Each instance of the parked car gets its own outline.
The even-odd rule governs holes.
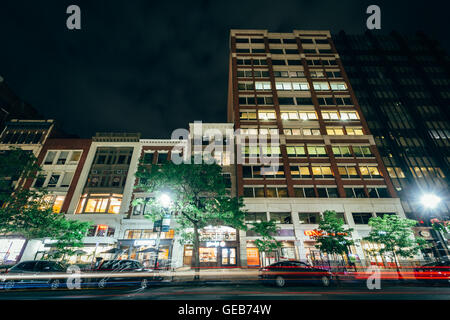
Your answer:
[[[450,260],[443,260],[437,262],[429,263],[421,266],[414,269],[414,273],[416,280],[427,283],[434,284],[446,284],[450,285]]]
[[[35,260],[31,261],[24,261],[17,264],[7,270],[5,274],[8,275],[18,276],[18,279],[9,279],[6,277],[0,277],[0,288],[6,290],[21,288],[50,288],[53,290],[59,288],[64,284],[66,279],[55,277],[55,275],[62,274],[66,274],[67,267],[59,262],[42,260]],[[27,279],[25,278],[19,278],[23,276],[39,276],[39,277]],[[43,275],[46,277],[41,277]]]
[[[311,266],[303,262],[297,261],[281,261],[283,262],[278,262],[266,267],[259,269],[259,279],[264,283],[276,284],[279,287],[283,287],[289,283],[306,284],[312,284],[310,283],[320,284],[326,287],[330,286],[334,278],[332,273],[325,269]]]
[[[101,277],[93,277],[90,282],[100,288],[119,286],[136,286],[145,289],[153,282],[157,282],[163,280],[163,278],[153,274],[154,270],[153,269],[145,268],[142,263],[136,260],[104,260],[93,272],[103,273]],[[118,275],[118,273],[131,273],[131,275]]]

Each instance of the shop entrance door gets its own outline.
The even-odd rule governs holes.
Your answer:
[[[221,265],[224,266],[231,266],[236,265],[236,248],[222,248],[221,251]]]

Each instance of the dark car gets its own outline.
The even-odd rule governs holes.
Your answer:
[[[430,263],[423,265],[414,269],[414,275],[416,280],[427,283],[434,284],[445,284],[450,285],[450,259],[441,261]]]
[[[101,277],[91,279],[91,283],[92,283],[100,288],[118,286],[136,286],[145,289],[153,282],[161,281],[163,278],[153,274],[154,270],[145,268],[142,263],[136,260],[105,260],[93,272],[101,273]]]
[[[318,283],[326,287],[330,286],[333,280],[333,276],[332,273],[325,269],[311,266],[303,262],[297,261],[281,261],[283,262],[278,262],[266,267],[259,269],[259,279],[265,283],[273,283],[279,287],[282,287],[289,283],[306,284]]]
[[[21,262],[7,270],[5,273],[8,277],[0,277],[0,288],[7,290],[19,288],[47,288],[56,289],[62,286],[67,279],[63,277],[54,277],[58,275],[66,274],[67,267],[59,262],[42,260],[34,260],[32,261],[25,261]],[[10,280],[9,276],[14,276]]]

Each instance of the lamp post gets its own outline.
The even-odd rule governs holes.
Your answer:
[[[430,193],[427,193],[422,195],[420,201],[423,207],[431,213],[431,218],[437,218],[433,211],[439,204],[441,202],[441,198],[438,196],[434,194]],[[435,230],[442,247],[446,252],[445,238],[441,235],[440,231]],[[440,256],[439,249],[438,248],[437,252],[440,258]]]
[[[160,226],[159,227],[159,231],[156,244],[156,252],[154,269],[156,270],[158,262],[159,255],[160,243],[162,229],[169,226],[170,224],[170,219],[167,219],[167,216],[169,216],[169,208],[170,208],[172,204],[172,200],[168,194],[164,193],[159,196],[158,201],[161,206],[162,207],[165,214]]]

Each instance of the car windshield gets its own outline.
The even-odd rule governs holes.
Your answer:
[[[26,271],[30,271],[34,269],[35,263],[34,261],[26,261],[28,262],[23,262],[16,265],[9,270],[12,271],[20,271],[18,270]]]

